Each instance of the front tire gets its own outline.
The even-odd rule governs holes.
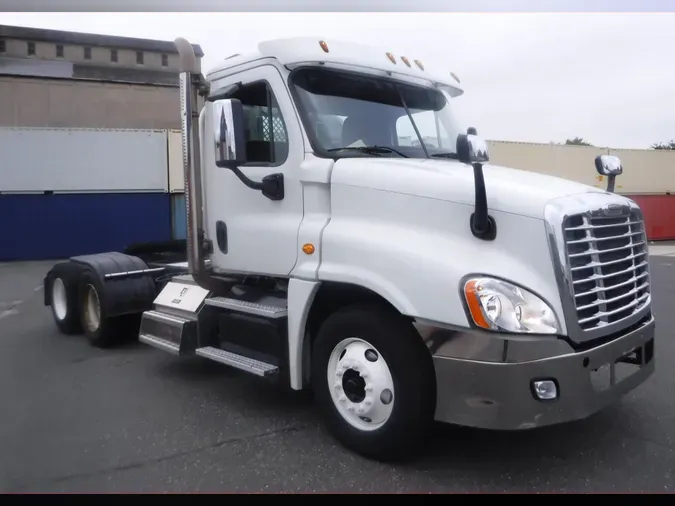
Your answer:
[[[420,450],[434,418],[436,394],[436,385],[432,358],[421,338],[409,321],[393,310],[377,305],[345,307],[332,315],[324,322],[313,345],[312,362],[312,388],[329,430],[344,446],[366,457],[386,461],[409,458]]]

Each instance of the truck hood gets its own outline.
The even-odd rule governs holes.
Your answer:
[[[379,158],[367,158],[343,158],[336,161],[331,178],[331,184],[354,186],[381,191],[393,192],[469,205],[474,205],[475,198],[473,171],[471,167],[454,160]],[[545,205],[552,199],[569,195],[590,192],[605,193],[604,190],[556,177],[489,164],[485,164],[484,173],[488,204],[491,210],[506,212],[535,218],[543,219]]]

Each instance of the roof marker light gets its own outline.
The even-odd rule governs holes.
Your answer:
[[[460,81],[456,74],[452,72],[450,72],[450,75],[454,78],[457,83],[460,83]]]
[[[411,67],[411,65],[407,57],[403,56],[401,56],[401,60],[407,65],[405,66]]]
[[[393,54],[389,52],[387,52],[386,55],[392,63],[396,64],[396,62],[395,58]]]
[[[418,60],[414,60],[415,64],[420,68],[420,70],[424,71],[424,67],[422,63]]]
[[[327,44],[325,41],[319,41],[320,46],[325,53],[328,53],[329,51]]]

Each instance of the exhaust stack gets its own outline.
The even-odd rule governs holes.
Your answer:
[[[204,84],[199,68],[193,46],[185,38],[177,38],[174,42],[180,58],[181,131],[183,155],[187,228],[187,257],[189,272],[200,286],[211,291],[215,286],[206,266],[205,255],[207,247],[203,222],[201,154],[200,149],[199,126],[199,93]]]

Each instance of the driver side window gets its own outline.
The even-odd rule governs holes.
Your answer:
[[[261,81],[244,85],[232,94],[231,98],[240,100],[243,107],[245,126],[245,138],[247,161],[246,166],[275,166],[282,165],[287,159],[289,146],[286,126],[271,88],[267,82]]]
[[[433,111],[424,111],[410,114],[426,146],[433,149],[451,148],[452,144],[446,131],[442,124],[437,120],[436,115]],[[398,142],[398,146],[406,146],[417,147],[421,145],[412,123],[408,115],[404,115],[397,120],[396,127]]]

